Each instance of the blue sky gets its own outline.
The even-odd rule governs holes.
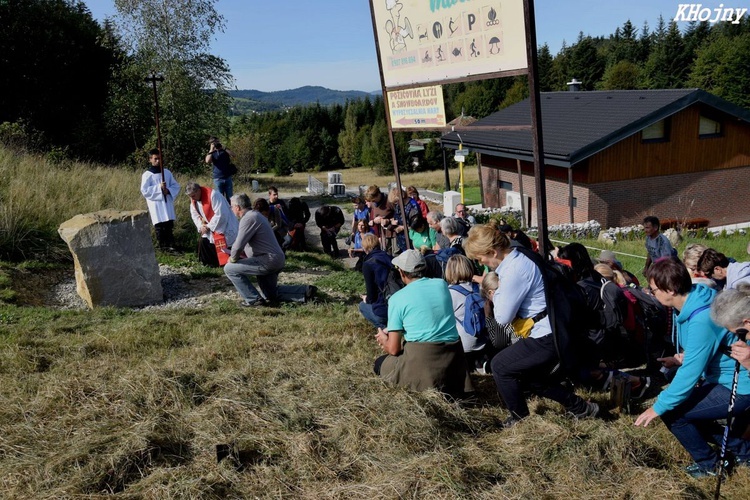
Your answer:
[[[355,90],[372,91],[381,89],[369,4],[368,0],[219,0],[215,7],[226,19],[226,31],[217,34],[211,52],[227,61],[239,89],[255,89],[265,91],[283,90],[309,85],[318,85],[337,90]],[[660,13],[667,22],[674,17],[680,0],[535,0],[538,44],[547,43],[554,55],[558,52],[564,39],[569,44],[575,41],[580,31],[592,36],[611,34],[628,19],[639,29],[646,20],[653,30]],[[98,21],[115,14],[114,2],[110,0],[83,0]],[[724,0],[725,7],[741,7],[745,2],[731,3]],[[719,7],[719,2],[703,1],[705,7]]]

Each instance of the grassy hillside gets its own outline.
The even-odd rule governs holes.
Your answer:
[[[299,88],[279,91],[267,92],[256,90],[234,90],[229,92],[235,103],[235,112],[240,113],[272,111],[300,105],[308,105],[318,103],[322,106],[327,106],[335,104],[343,105],[348,101],[354,101],[372,95],[367,92],[351,90],[347,91],[339,91],[317,86],[304,86]]]
[[[83,311],[0,303],[0,498],[95,498],[114,494],[121,498],[567,498],[711,498],[714,482],[693,480],[680,471],[690,459],[659,421],[647,429],[634,428],[632,416],[613,413],[610,420],[572,421],[557,404],[532,398],[532,417],[506,431],[497,425],[509,415],[501,406],[491,378],[475,377],[479,398],[472,404],[451,403],[435,392],[417,393],[385,386],[372,372],[372,361],[380,354],[371,329],[355,309],[364,285],[361,277],[318,253],[293,254],[282,277],[293,282],[305,276],[320,288],[320,299],[313,304],[246,310],[230,299],[219,299],[194,308],[143,311],[111,308]],[[141,173],[79,164],[55,166],[38,157],[25,157],[0,150],[0,232],[5,238],[11,228],[19,249],[38,240],[60,252],[54,233],[58,224],[75,214],[106,208],[146,208],[137,190]],[[36,262],[0,265],[0,289],[12,276],[36,277],[44,288],[46,268],[43,247]],[[177,258],[159,254],[159,260],[182,268],[186,281],[222,276],[197,264],[191,253]],[[721,488],[727,498],[750,498],[750,470],[742,469]],[[179,234],[185,243],[195,241],[186,213],[187,198],[178,199]],[[609,395],[578,390],[607,409]],[[229,457],[217,463],[217,451],[232,450]]]

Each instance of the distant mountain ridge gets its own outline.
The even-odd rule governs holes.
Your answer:
[[[361,99],[367,96],[372,97],[381,93],[380,92],[348,91],[338,91],[319,86],[304,86],[299,88],[279,91],[267,92],[256,90],[233,90],[228,93],[235,100],[236,114],[252,111],[258,112],[263,111],[270,111],[294,106],[320,103],[323,107],[335,104],[344,104],[347,100],[351,101]]]

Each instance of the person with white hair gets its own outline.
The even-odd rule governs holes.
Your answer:
[[[239,227],[237,219],[233,216],[229,204],[223,195],[217,190],[202,186],[195,182],[189,182],[185,189],[187,196],[191,199],[190,210],[191,217],[201,237],[198,250],[199,260],[205,265],[214,267],[225,264],[228,259],[225,256],[234,243]]]
[[[744,282],[735,289],[724,290],[712,303],[711,316],[714,322],[732,332],[738,333],[741,329],[746,336],[750,330],[750,284]],[[739,340],[731,345],[731,357],[740,362],[743,367],[750,371],[750,347],[746,341]]]

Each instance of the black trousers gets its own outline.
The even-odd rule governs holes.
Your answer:
[[[324,230],[321,230],[321,243],[323,247],[325,253],[330,255],[336,259],[339,255],[339,249],[337,243],[337,233],[331,234]]]
[[[197,248],[199,262],[208,267],[219,267],[219,263],[215,245],[210,242],[208,238],[200,237]]]
[[[174,223],[173,219],[168,221],[154,224],[156,236],[159,247],[163,249],[165,248],[174,247],[174,238],[173,233]]]
[[[557,355],[551,334],[538,339],[532,338],[522,339],[499,352],[491,361],[492,374],[501,397],[514,418],[524,418],[530,414],[523,392],[527,388],[533,393],[560,403],[570,412],[576,414],[583,413],[587,407],[586,402],[574,393],[571,388],[561,385],[562,380],[549,374],[557,362]]]

